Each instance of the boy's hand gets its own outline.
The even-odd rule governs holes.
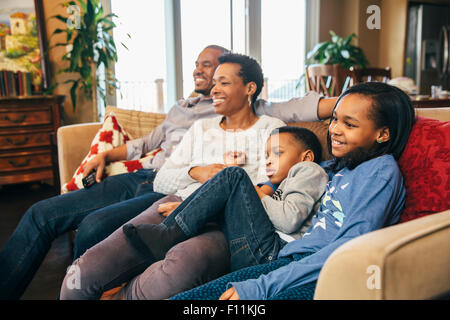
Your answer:
[[[234,287],[232,287],[227,290],[220,296],[219,300],[240,300],[239,296]]]
[[[263,185],[260,187],[259,187],[255,185],[255,190],[257,191],[258,195],[260,198],[261,199],[265,196],[267,195],[270,196],[274,193],[272,188],[271,187],[267,185]]]
[[[169,202],[161,204],[158,207],[157,212],[161,214],[162,216],[167,217],[181,204],[181,200],[180,202]]]

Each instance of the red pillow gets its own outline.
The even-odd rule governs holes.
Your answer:
[[[405,208],[400,218],[400,222],[404,222],[427,215],[444,211],[450,208],[450,121],[444,122],[436,120],[422,117],[418,117],[410,135],[407,145],[398,163],[404,178],[404,182],[406,190],[406,199]]]

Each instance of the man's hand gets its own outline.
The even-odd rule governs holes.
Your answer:
[[[110,150],[100,153],[85,165],[83,174],[83,178],[89,174],[93,169],[96,169],[96,179],[97,183],[100,183],[102,178],[104,169],[107,163],[117,161],[125,160],[127,157],[127,150],[126,144],[120,146]]]
[[[159,213],[163,216],[166,217],[170,215],[181,203],[181,201],[179,202],[170,202],[164,203],[159,205],[157,211]]]
[[[106,158],[104,153],[100,153],[84,165],[83,178],[87,176],[91,171],[95,169],[96,171],[96,182],[100,184],[101,180],[106,163]]]
[[[219,300],[240,300],[239,296],[234,287],[232,287],[227,290],[220,296]]]
[[[194,167],[190,169],[189,174],[193,179],[198,181],[203,184],[204,183],[210,179],[216,174],[228,166],[221,164],[210,164],[212,165]]]

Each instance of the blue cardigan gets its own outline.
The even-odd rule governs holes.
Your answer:
[[[312,225],[301,239],[288,243],[280,252],[278,257],[286,257],[296,253],[314,252],[313,254],[298,261],[294,261],[280,268],[258,278],[240,282],[232,282],[227,285],[235,287],[240,299],[267,299],[282,291],[317,280],[321,269],[332,252],[344,243],[360,235],[394,224],[398,221],[405,202],[405,190],[401,173],[395,160],[391,155],[386,155],[364,162],[352,170],[345,168],[334,174],[328,172],[330,179],[318,210],[312,221]]]

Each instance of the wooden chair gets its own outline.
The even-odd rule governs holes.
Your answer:
[[[311,65],[306,67],[305,75],[307,88],[308,91],[315,91],[325,96],[332,97],[338,96],[350,86],[353,85],[353,80],[351,71],[336,64],[334,65]]]
[[[391,69],[390,67],[384,68],[368,68],[360,69],[352,67],[350,69],[353,74],[353,76],[355,83],[368,82],[377,82],[375,81],[387,83],[391,78]]]

